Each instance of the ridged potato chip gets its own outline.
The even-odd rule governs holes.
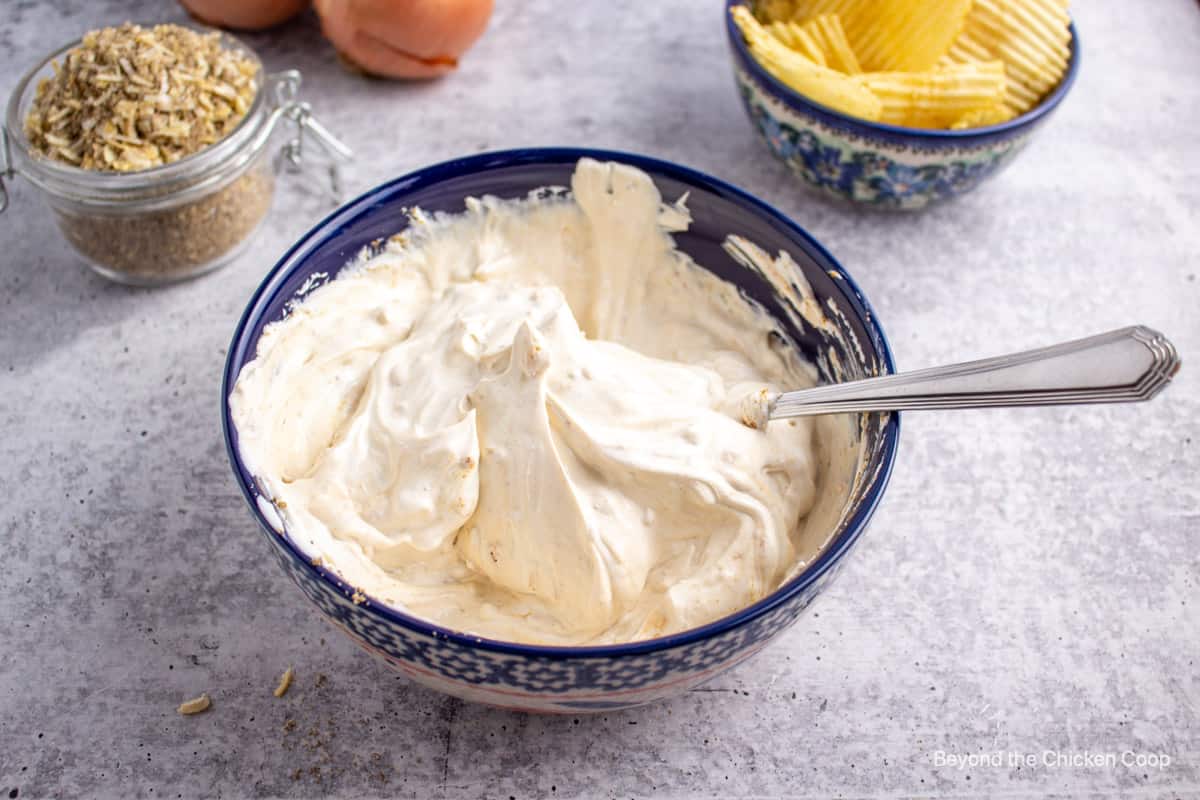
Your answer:
[[[735,21],[741,31],[754,58],[771,74],[795,90],[816,102],[851,115],[874,121],[880,118],[883,108],[881,100],[856,77],[848,76],[813,62],[788,47],[773,35],[743,6],[736,6],[731,10]]]
[[[805,38],[812,41],[823,53],[827,66],[849,75],[859,74],[863,71],[856,55],[849,43],[837,14],[823,14],[812,18],[799,26],[799,30]]]
[[[1015,110],[1002,103],[966,112],[948,127],[953,130],[960,130],[999,124],[1007,121],[1016,116]]]
[[[971,0],[885,0],[876,3],[862,2],[868,11],[861,14],[862,27],[853,34],[846,32],[861,63],[866,70],[921,71],[931,69],[960,32],[971,5]]]
[[[813,36],[809,35],[801,26],[793,22],[777,21],[768,24],[766,28],[773,36],[788,47],[816,64],[823,66],[829,66],[823,49]]]
[[[962,129],[1003,123],[1033,108],[1062,80],[1070,59],[1069,0],[753,0],[753,13],[740,6],[731,10],[755,58],[771,73],[797,91],[825,105],[868,120],[913,127]]]
[[[924,71],[933,67],[962,29],[973,0],[794,0],[786,5],[780,2],[770,3],[770,13],[775,16],[791,9],[791,21],[804,22],[817,16],[837,14],[846,37],[862,68],[869,71]]]
[[[1004,64],[998,61],[953,65],[929,72],[883,72],[865,73],[858,78],[883,102],[882,122],[903,126],[943,128],[950,126],[970,113],[979,113],[1001,105],[1004,101],[1006,80]]]
[[[1005,103],[1021,114],[1039,102],[1043,96],[1061,81],[1070,59],[1070,45],[1069,16],[1062,0],[975,0],[967,17],[963,30],[951,45],[941,63],[965,63],[999,58],[1005,63],[1010,82]]]
[[[837,16],[831,14],[814,17],[803,24],[787,21],[775,21],[766,25],[767,30],[782,43],[815,63],[849,75],[860,74],[862,70],[853,51],[850,47]]]

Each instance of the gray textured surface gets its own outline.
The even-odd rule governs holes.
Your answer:
[[[894,481],[869,537],[812,614],[773,647],[707,687],[645,710],[580,719],[527,717],[462,704],[413,686],[370,659],[320,620],[272,562],[230,478],[217,421],[219,371],[234,322],[254,285],[287,245],[323,213],[319,201],[291,183],[250,252],[229,270],[171,289],[138,292],[108,284],[77,264],[27,183],[16,182],[13,207],[0,221],[0,531],[0,796],[761,797],[794,796],[1200,796],[1200,564],[1199,283],[1200,217],[1200,13],[1192,0],[1079,2],[1085,64],[1074,94],[1013,168],[972,196],[920,216],[878,216],[832,207],[802,192],[752,135],[735,98],[717,10],[699,2],[575,4],[502,0],[489,34],[452,79],[418,86],[364,81],[340,69],[310,17],[253,41],[271,68],[301,67],[319,114],[362,154],[353,191],[435,160],[484,149],[548,143],[623,147],[681,161],[742,185],[795,216],[853,272],[875,304],[903,368],[921,366],[1142,322],[1172,334],[1188,364],[1167,395],[1146,406],[908,416]],[[42,52],[94,25],[179,14],[172,4],[6,2],[0,26],[0,90]],[[936,752],[1157,752],[1173,759],[1167,769],[936,766]],[[176,716],[175,704],[203,690],[212,693],[215,709],[195,719]],[[299,678],[284,701],[269,695],[278,673],[294,664]]]

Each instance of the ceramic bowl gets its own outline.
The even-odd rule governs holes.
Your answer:
[[[1078,73],[1080,59],[1078,33],[1073,23],[1070,59],[1067,71],[1058,86],[1035,108],[1003,124],[965,130],[916,129],[870,122],[843,114],[806,98],[770,75],[750,53],[728,10],[735,5],[745,5],[744,0],[726,0],[725,24],[736,83],[746,113],[772,153],[789,166],[795,176],[824,194],[866,206],[887,209],[916,209],[969,192],[1010,163],[1069,92]]]
[[[467,196],[525,197],[542,186],[566,186],[580,157],[623,162],[647,172],[668,201],[687,193],[693,224],[687,232],[674,235],[678,246],[702,266],[734,283],[780,321],[793,344],[815,361],[827,347],[837,356],[820,360],[848,373],[822,376],[826,380],[893,372],[893,364],[885,337],[872,311],[852,279],[814,239],[780,213],[737,188],[681,166],[631,154],[579,149],[531,149],[476,155],[429,167],[383,184],[337,210],[300,239],[275,266],[252,297],[234,333],[224,373],[223,428],[233,472],[277,562],[321,612],[362,647],[421,684],[466,699],[514,709],[573,713],[614,709],[650,702],[688,689],[745,660],[793,624],[827,582],[863,532],[885,488],[897,448],[899,421],[896,415],[863,415],[858,421],[858,467],[855,480],[840,490],[846,493],[841,518],[826,547],[802,573],[756,604],[702,627],[658,639],[609,646],[553,647],[493,641],[443,628],[361,595],[324,567],[313,563],[287,534],[240,457],[227,398],[242,367],[253,358],[263,327],[281,318],[290,302],[335,275],[356,254],[407,226],[406,209],[418,206],[427,211],[461,211]],[[721,246],[728,233],[738,233],[771,252],[788,251],[844,336],[813,329],[793,315],[764,278],[734,260]]]

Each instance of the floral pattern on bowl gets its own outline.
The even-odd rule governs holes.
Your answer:
[[[744,74],[738,74],[739,87],[746,111],[773,153],[809,184],[828,194],[858,203],[884,208],[919,209],[931,203],[967,192],[1009,163],[1028,140],[1026,135],[975,148],[958,148],[946,157],[932,157],[928,154],[880,141],[870,143],[823,125],[817,120],[771,104]]]
[[[746,113],[773,153],[802,180],[827,195],[874,208],[914,210],[968,192],[1009,164],[1028,142],[1037,126],[1055,109],[1072,86],[1079,67],[1078,37],[1072,23],[1071,59],[1062,81],[1039,105],[1017,118],[998,125],[966,130],[932,130],[903,128],[854,118],[812,102],[775,79],[753,60],[727,10],[744,0],[726,0],[726,26],[737,86]]]

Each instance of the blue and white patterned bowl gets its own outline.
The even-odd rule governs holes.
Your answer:
[[[725,21],[737,87],[746,112],[774,155],[786,163],[797,176],[826,195],[877,208],[911,210],[966,193],[1010,163],[1038,127],[1067,95],[1078,73],[1080,56],[1077,31],[1072,23],[1071,55],[1067,71],[1059,85],[1037,107],[1003,124],[965,130],[916,129],[871,122],[852,117],[812,101],[774,78],[754,60],[728,11],[735,5],[746,5],[745,0],[726,0]]]
[[[675,237],[678,246],[704,267],[735,283],[781,321],[793,343],[815,361],[821,349],[833,348],[837,358],[820,360],[846,369],[843,375],[824,375],[827,380],[893,372],[893,363],[883,332],[857,286],[826,251],[801,228],[761,201],[719,180],[667,162],[624,153],[578,149],[532,149],[483,154],[439,164],[390,181],[342,207],[301,238],[278,263],[255,292],[235,331],[224,373],[222,419],[228,454],[237,480],[278,562],[317,607],[358,644],[421,684],[470,700],[516,709],[573,713],[614,709],[641,704],[684,691],[745,660],[797,620],[863,532],[885,488],[896,453],[900,422],[895,415],[864,415],[860,420],[860,462],[839,526],[826,548],[804,572],[755,605],[706,626],[663,638],[613,646],[543,647],[488,640],[443,628],[361,595],[324,567],[313,563],[286,534],[240,457],[227,399],[242,366],[253,358],[263,327],[285,315],[288,302],[332,277],[358,252],[407,227],[405,209],[418,206],[428,211],[459,211],[467,196],[525,197],[542,186],[567,186],[576,162],[582,157],[623,162],[647,171],[668,200],[687,193],[693,226]],[[729,233],[738,233],[772,252],[789,251],[843,335],[835,338],[795,320],[765,279],[733,260],[720,245]]]

